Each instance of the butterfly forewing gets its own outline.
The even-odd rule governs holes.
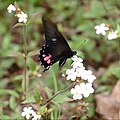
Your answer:
[[[46,42],[44,46],[43,44],[42,50],[41,48],[39,58],[41,62],[41,65],[43,65],[45,69],[44,71],[48,70],[51,65],[58,61],[60,61],[59,64],[59,66],[63,66],[65,62],[68,59],[66,58],[72,57],[73,53],[70,48],[66,41],[62,35],[58,30],[55,24],[50,21],[48,21],[44,19],[41,20],[43,20],[43,24],[45,33],[45,38]]]

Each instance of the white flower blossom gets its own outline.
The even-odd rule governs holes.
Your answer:
[[[24,107],[23,110],[24,111],[20,114],[28,120],[31,119],[33,120],[37,120],[41,118],[41,115],[37,114],[32,108],[33,107]]]
[[[96,34],[99,34],[106,35],[106,30],[109,30],[109,26],[108,28],[103,22],[102,24],[98,25],[95,26],[96,32]]]
[[[93,94],[94,90],[92,87],[92,84],[91,83],[87,83],[85,84],[84,82],[79,85],[76,85],[74,89],[73,87],[70,92],[71,92],[72,95],[73,93],[73,98],[74,100],[81,99],[82,99],[83,95],[86,99],[92,92]]]
[[[67,80],[70,80],[75,81],[76,77],[77,73],[76,75],[75,69],[68,69],[67,71],[66,69]]]
[[[81,67],[79,68],[83,67],[83,63],[79,62],[73,62],[71,66],[76,69],[76,68]]]
[[[88,80],[86,80],[90,83],[94,83],[92,82],[97,78],[93,75],[89,75]]]
[[[41,118],[41,115],[35,113],[37,112],[33,111],[31,112],[33,113],[31,113],[33,117],[32,120],[37,120]]]
[[[71,58],[74,62],[83,62],[83,59],[79,58],[75,55]]]
[[[16,9],[14,5],[10,4],[7,9],[10,14],[12,11],[16,11]]]
[[[26,119],[30,119],[33,109],[32,111],[32,107],[26,107],[22,109],[24,110],[23,111],[21,115],[24,117],[26,117]]]
[[[87,98],[90,94],[94,92],[94,88],[93,90],[92,85],[93,81],[97,78],[92,74],[92,71],[90,70],[86,70],[82,63],[83,61],[82,59],[77,57],[78,56],[73,56],[72,58],[73,62],[71,66],[72,66],[72,68],[67,70],[66,71],[66,76],[67,80],[76,81],[76,83],[80,84],[79,83],[81,84],[79,85],[77,85],[73,88],[72,88],[70,92],[71,92],[72,95],[73,93],[73,98],[74,100],[81,99],[83,98],[81,97],[85,97]],[[80,80],[86,80],[84,84],[84,82],[80,83]]]
[[[93,84],[89,83],[84,84],[86,83],[81,83],[80,86],[81,94],[82,92],[83,96],[87,98],[90,94],[94,92],[94,88],[93,90],[92,85]]]
[[[81,77],[81,76],[85,69],[85,67],[80,67],[82,68],[77,67],[79,68],[76,68],[76,75],[77,77]]]
[[[92,71],[90,70],[84,70],[81,75],[81,78],[85,80],[87,80],[88,79],[91,74],[92,76]]]
[[[118,31],[116,30],[115,32],[113,31],[110,32],[107,37],[108,37],[108,40],[116,39],[118,36],[117,35]]]
[[[81,99],[82,99],[82,94],[80,88],[79,84],[78,86],[77,84],[74,89],[73,87],[70,92],[72,93],[70,94],[74,94],[73,97],[74,100]]]
[[[22,23],[20,22],[26,23],[27,21],[27,16],[28,18],[27,14],[26,14],[23,12],[20,13],[16,15],[18,18],[18,22],[19,22]]]

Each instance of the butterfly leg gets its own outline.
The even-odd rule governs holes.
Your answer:
[[[67,59],[68,58],[64,58],[60,60],[59,63],[59,67],[62,67],[65,63]]]

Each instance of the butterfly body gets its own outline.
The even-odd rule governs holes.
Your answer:
[[[58,30],[55,24],[50,21],[48,21],[44,19],[43,18],[43,23],[44,27],[45,35],[46,42],[45,45],[43,45],[41,50],[40,51],[39,60],[41,61],[41,65],[43,65],[45,69],[44,71],[48,70],[50,67],[52,65],[58,61],[59,61],[59,67],[62,67],[65,63],[67,59],[67,58],[71,58],[72,56],[76,54],[76,52],[71,50],[68,44],[67,43],[67,42],[62,35]]]

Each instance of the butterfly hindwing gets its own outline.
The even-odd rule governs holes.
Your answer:
[[[43,65],[45,69],[44,71],[48,70],[52,64],[53,64],[58,61],[60,61],[59,64],[60,67],[64,65],[67,59],[68,58],[73,56],[74,52],[72,51],[71,50],[67,42],[60,32],[58,30],[55,24],[50,21],[48,21],[44,19],[41,20],[43,20],[43,24],[45,33],[45,38],[46,42],[44,46],[43,44],[41,51],[40,49],[40,53],[39,58],[41,62],[41,65]]]

